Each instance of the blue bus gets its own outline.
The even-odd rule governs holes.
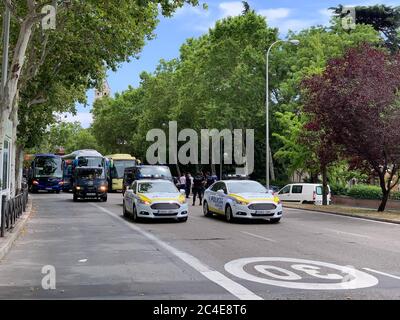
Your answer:
[[[37,192],[41,190],[52,192],[60,193],[62,189],[63,185],[63,179],[62,160],[60,156],[52,154],[36,154],[31,164],[30,173],[28,182],[29,188],[31,192]]]
[[[89,149],[84,149],[82,150],[78,150],[71,153],[62,157],[63,179],[63,191],[68,191],[72,190],[74,182],[74,172],[75,168],[80,167],[93,167],[102,168],[105,174],[108,175],[107,164],[107,159],[101,154],[95,150]]]

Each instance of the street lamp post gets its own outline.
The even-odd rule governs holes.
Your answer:
[[[274,45],[275,45],[282,42],[286,42],[290,43],[294,45],[297,45],[301,42],[298,40],[296,40],[292,39],[294,40],[278,40],[271,44],[267,51],[266,56],[266,185],[269,191],[270,185],[270,173],[269,148],[270,150],[269,141],[269,54]]]

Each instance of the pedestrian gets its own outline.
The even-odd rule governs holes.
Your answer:
[[[179,189],[184,189],[185,191],[186,187],[186,182],[185,173],[184,173],[180,176],[179,181]]]
[[[191,192],[192,182],[191,178],[190,173],[186,173],[185,178],[185,186],[186,198],[189,198],[190,192]]]
[[[209,173],[211,172],[207,172],[205,177],[206,179],[206,188],[208,188],[216,181],[214,177]]]
[[[193,183],[193,206],[195,205],[196,197],[197,195],[199,199],[199,205],[202,205],[202,201],[204,190],[204,186],[205,188],[206,181],[202,173],[198,172],[194,178]]]

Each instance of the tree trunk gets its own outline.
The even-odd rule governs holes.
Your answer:
[[[378,209],[378,212],[384,212],[385,210],[388,199],[389,199],[390,191],[386,191],[386,189],[384,193],[383,191],[383,195],[381,203]]]
[[[328,192],[327,175],[327,168],[324,164],[324,166],[322,166],[322,174],[323,190],[322,199],[322,203],[324,206],[328,205]]]
[[[23,168],[24,154],[23,150],[21,146],[17,145],[16,161],[16,172],[15,170],[16,182],[17,190],[23,189],[22,188]]]
[[[388,188],[386,188],[385,179],[385,175],[386,171],[382,172],[379,172],[378,176],[379,176],[381,191],[382,189],[382,200],[380,205],[378,209],[378,212],[384,212],[386,207],[387,202],[390,194],[390,189]]]
[[[5,88],[0,88],[1,91],[0,108],[1,117],[0,122],[0,150],[2,149],[6,134],[6,129],[7,119],[10,119],[12,108],[15,102],[18,90],[18,85],[22,69],[24,65],[26,52],[32,33],[34,24],[36,20],[33,15],[28,15],[23,22],[20,29],[18,39],[13,53],[13,57],[8,78],[6,82]],[[12,180],[12,186],[15,186],[14,173],[9,176]],[[11,150],[12,153],[15,157],[15,150]],[[16,111],[16,117],[18,117],[18,113]],[[12,192],[16,188],[12,187]]]

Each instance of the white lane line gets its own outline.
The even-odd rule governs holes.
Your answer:
[[[212,269],[212,268],[205,264],[195,257],[172,246],[159,239],[155,236],[143,230],[139,227],[123,219],[116,214],[96,204],[91,204],[95,207],[128,226],[128,227],[144,236],[180,259],[194,269],[210,280],[223,288],[241,300],[264,300],[243,286],[227,277],[221,273]]]
[[[301,211],[309,213],[313,213],[318,214],[327,215],[345,218],[355,220],[360,220],[373,223],[385,224],[388,225],[400,227],[400,224],[392,223],[391,222],[379,221],[355,217],[347,216],[338,214],[326,213],[319,211],[310,211],[305,209],[289,208],[285,207],[284,210],[295,211]]]
[[[276,240],[268,238],[254,234],[248,232],[242,231],[241,232],[241,233],[246,234],[253,237],[261,239],[272,242],[277,242]]]
[[[400,280],[400,277],[398,276],[396,276],[386,273],[372,269],[368,268],[363,268],[364,270],[368,271],[382,275],[396,279]]]
[[[354,236],[365,238],[366,238],[370,239],[370,237],[365,235],[354,233],[346,232],[333,229],[327,229],[325,228],[324,230],[340,234],[342,234]]]

